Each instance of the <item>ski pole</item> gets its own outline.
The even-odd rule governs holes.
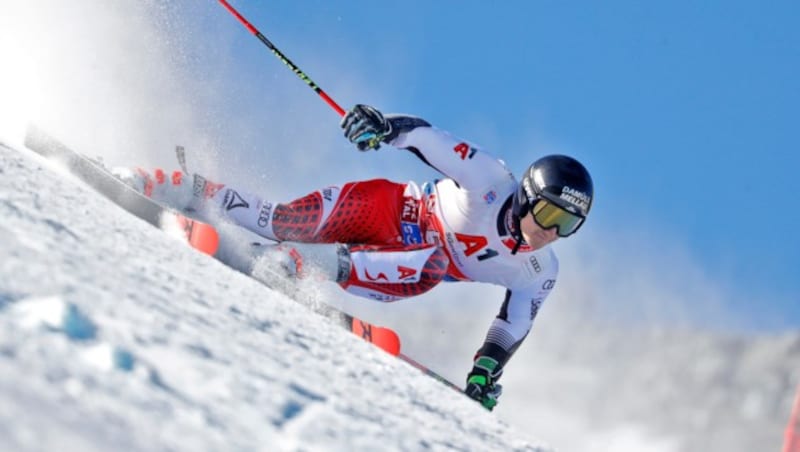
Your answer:
[[[440,382],[446,386],[456,391],[456,392],[463,393],[462,388],[457,385],[449,380],[433,371],[424,365],[418,362],[411,358],[407,355],[401,353],[395,356],[398,358],[416,368],[421,371],[425,374]]]
[[[273,54],[277,57],[311,88],[330,106],[341,116],[345,116],[345,111],[331,98],[309,77],[296,65],[290,60],[273,44],[225,0],[218,1],[254,35],[271,50]]]

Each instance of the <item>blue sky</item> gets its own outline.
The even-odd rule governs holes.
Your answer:
[[[541,152],[567,152],[584,160],[596,179],[596,204],[590,221],[602,229],[636,229],[658,242],[665,236],[687,247],[692,260],[714,278],[744,297],[735,308],[753,315],[753,325],[780,324],[760,318],[768,310],[790,325],[800,326],[800,244],[795,179],[800,163],[800,143],[796,126],[800,101],[800,2],[681,1],[677,2],[503,2],[487,7],[484,2],[348,2],[346,7],[327,2],[234,3],[254,24],[346,108],[354,102],[375,103],[390,111],[413,112],[456,134],[484,145],[519,171]],[[341,58],[375,90],[382,92],[380,100],[350,94],[339,98],[329,86],[336,77],[300,54],[294,59],[292,49],[312,47],[329,58]],[[264,58],[253,58],[247,67],[265,73],[286,70],[267,53]],[[244,32],[240,46],[254,46],[241,52],[259,52],[260,43]],[[314,95],[298,81],[297,98]]]
[[[370,103],[386,111],[416,114],[504,159],[518,176],[533,159],[547,153],[568,153],[581,159],[594,175],[596,194],[592,215],[582,233],[555,245],[562,258],[564,298],[579,284],[594,288],[591,296],[612,315],[622,315],[644,303],[681,307],[706,323],[741,329],[769,330],[800,327],[800,225],[793,176],[800,166],[800,140],[795,129],[800,101],[800,3],[791,1],[563,2],[548,1],[476,2],[286,1],[232,1],[233,5],[346,109],[355,103]],[[47,125],[76,146],[102,153],[117,163],[172,165],[170,148],[178,141],[194,150],[198,169],[263,190],[266,186],[279,198],[298,196],[323,185],[374,177],[426,180],[437,175],[403,152],[357,153],[340,135],[337,115],[216,2],[127,3],[85,2],[65,6],[55,0],[40,0],[7,6],[0,47],[14,71],[3,71],[4,100],[16,96]],[[709,298],[718,310],[697,309]]]

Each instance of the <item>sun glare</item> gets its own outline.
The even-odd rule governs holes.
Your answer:
[[[40,67],[39,58],[41,49],[38,49],[36,37],[24,21],[10,20],[15,17],[19,19],[19,15],[10,14],[7,19],[0,22],[0,54],[1,58],[0,81],[0,140],[9,144],[21,144],[24,139],[25,130],[29,122],[35,120],[41,108],[43,99],[42,92],[41,75],[44,68]]]

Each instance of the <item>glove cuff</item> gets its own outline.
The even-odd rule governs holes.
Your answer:
[[[407,133],[418,127],[431,127],[431,124],[421,118],[406,115],[388,114],[389,115],[384,115],[384,117],[389,126],[389,130],[383,137],[383,142],[389,144],[390,144],[401,134]]]
[[[488,379],[489,380],[488,376],[479,374],[474,374],[470,375],[467,381],[468,384],[476,384],[482,387],[487,385],[489,383]]]
[[[494,377],[500,373],[500,369],[499,362],[495,359],[489,356],[481,355],[475,358],[474,365],[474,369],[479,369],[485,371],[487,375]]]

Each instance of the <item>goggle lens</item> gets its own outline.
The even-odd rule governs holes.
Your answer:
[[[534,204],[531,210],[534,219],[537,224],[544,229],[557,228],[557,235],[560,237],[566,237],[577,231],[584,219],[580,216],[576,215],[565,210],[559,206],[546,200],[540,198]]]

